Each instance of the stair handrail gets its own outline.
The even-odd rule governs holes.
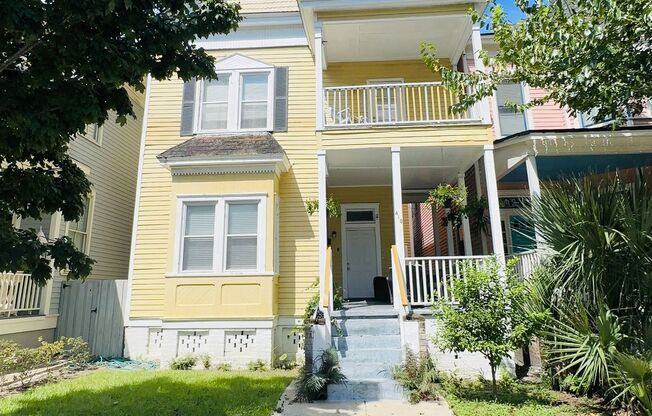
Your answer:
[[[402,263],[401,263],[397,248],[394,244],[391,247],[392,260],[393,266],[392,271],[395,286],[398,290],[398,299],[400,302],[400,309],[403,316],[407,315],[410,311],[410,307],[407,296],[407,292],[405,284],[405,280]]]

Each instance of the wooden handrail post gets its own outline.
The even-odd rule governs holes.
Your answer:
[[[324,292],[322,298],[322,307],[328,310],[332,307],[331,303],[332,293],[332,251],[331,247],[327,247],[326,252],[325,265],[323,279],[323,290]]]
[[[407,293],[405,285],[405,280],[403,270],[403,265],[401,264],[397,249],[395,245],[392,245],[391,250],[392,257],[393,261],[393,276],[396,280],[397,285],[399,294],[399,300],[403,308],[409,308],[409,305],[407,297]]]

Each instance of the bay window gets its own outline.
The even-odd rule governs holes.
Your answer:
[[[207,80],[198,82],[198,92],[196,130],[200,133],[222,132],[229,131],[269,131],[273,129],[272,122],[274,73],[272,69],[257,70],[250,69],[218,73],[218,80]]]
[[[179,230],[177,271],[182,274],[198,272],[213,273],[261,272],[265,269],[264,264],[265,196],[255,197],[182,198],[179,202]]]

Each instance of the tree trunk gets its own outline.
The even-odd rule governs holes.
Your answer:
[[[497,390],[496,371],[496,367],[497,366],[492,363],[491,364],[492,384],[492,391],[494,399],[495,400],[497,400]]]

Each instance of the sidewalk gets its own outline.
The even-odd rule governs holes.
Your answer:
[[[364,402],[360,401],[319,401],[311,403],[300,403],[292,402],[295,396],[294,381],[283,394],[278,404],[277,409],[273,416],[307,416],[332,415],[357,416],[454,416],[445,401],[431,402],[424,402],[414,405],[406,401],[397,401],[391,400]]]

